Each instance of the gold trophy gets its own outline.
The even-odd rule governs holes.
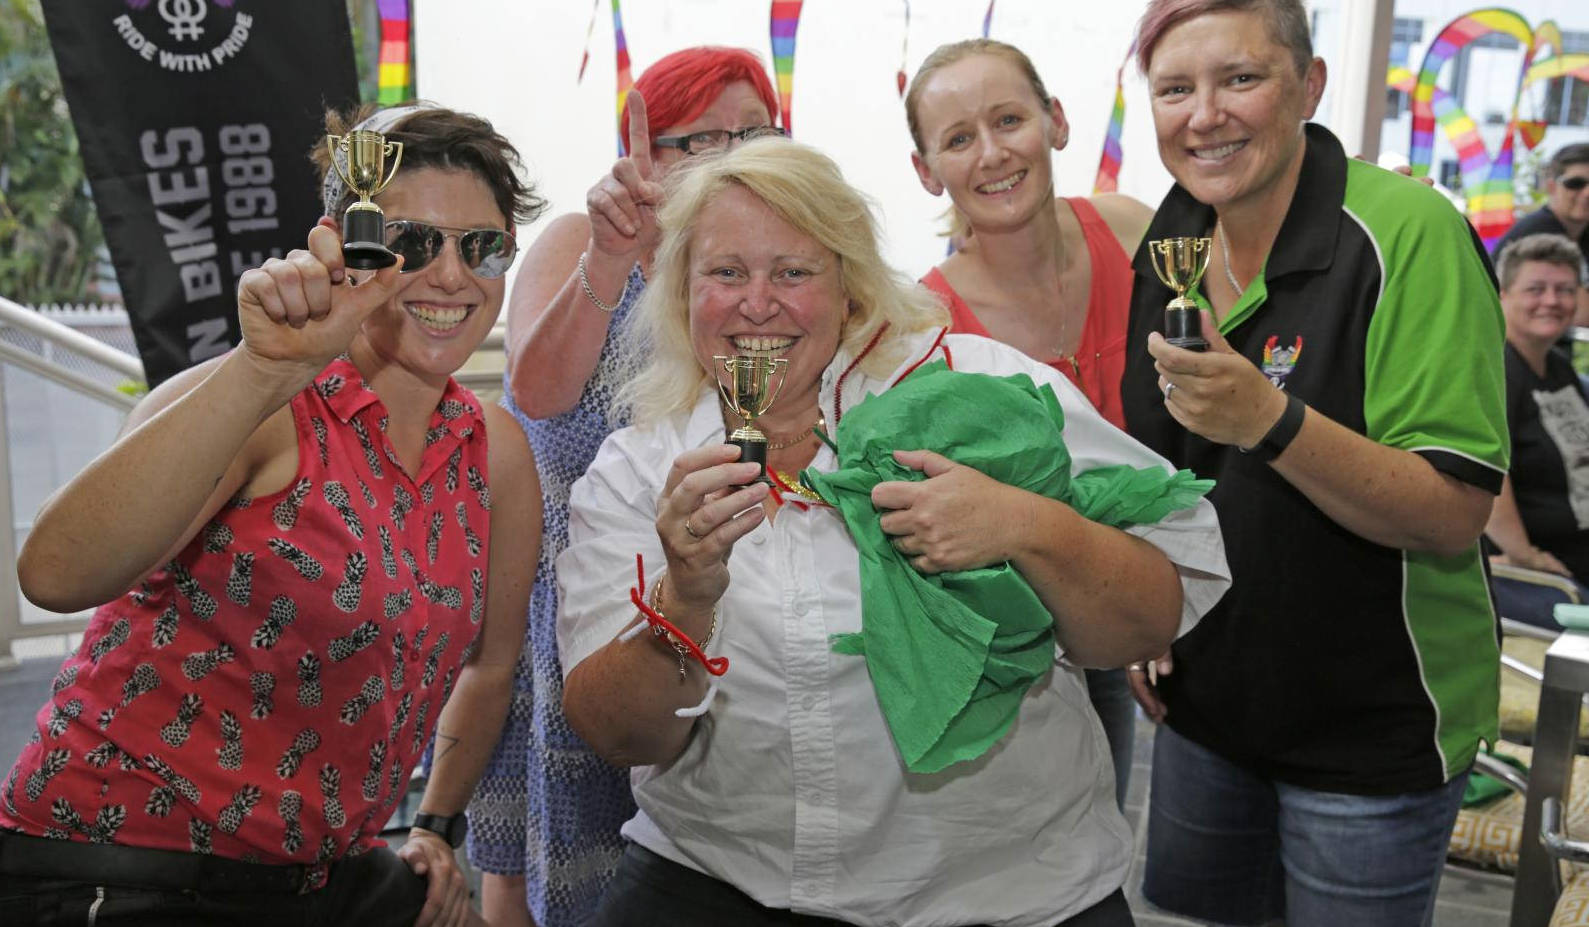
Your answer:
[[[768,437],[754,425],[755,420],[766,413],[780,393],[787,374],[788,360],[758,355],[719,356],[713,357],[729,381],[724,384],[722,376],[716,377],[720,393],[728,408],[743,420],[744,425],[732,432],[727,442],[741,449],[741,462],[753,462],[761,465],[761,471],[755,481],[769,482],[766,472]],[[776,386],[772,381],[776,375]]]
[[[1211,256],[1212,239],[1207,237],[1175,237],[1147,242],[1149,255],[1157,275],[1165,285],[1176,292],[1176,297],[1168,303],[1165,312],[1164,336],[1170,344],[1192,351],[1205,351],[1209,345],[1200,333],[1200,320],[1198,305],[1186,296],[1186,292],[1196,285],[1206,270]]]
[[[398,142],[388,142],[382,133],[357,129],[344,136],[327,135],[326,140],[333,167],[351,192],[360,198],[346,209],[342,225],[344,258],[348,267],[361,270],[376,270],[393,265],[398,258],[385,246],[385,219],[382,210],[372,202],[372,197],[383,191],[394,177],[402,159],[403,145]],[[389,169],[385,163],[389,157],[391,161]]]

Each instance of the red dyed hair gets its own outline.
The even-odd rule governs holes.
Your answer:
[[[1309,21],[1301,0],[1151,0],[1139,22],[1136,36],[1137,62],[1142,73],[1147,73],[1157,44],[1171,28],[1183,22],[1208,14],[1222,12],[1257,12],[1264,17],[1272,40],[1291,52],[1298,75],[1305,74],[1313,58]]]
[[[780,111],[776,94],[759,57],[747,49],[716,46],[698,46],[680,50],[663,57],[653,64],[635,81],[633,89],[639,91],[644,98],[650,127],[654,130],[689,122],[702,114],[729,84],[741,81],[750,82],[776,125]],[[629,109],[626,97],[619,127],[619,138],[627,145],[629,129]]]

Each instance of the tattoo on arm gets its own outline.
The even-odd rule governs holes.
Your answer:
[[[438,760],[445,756],[451,749],[459,743],[460,738],[438,732],[436,736],[436,744],[435,759]]]

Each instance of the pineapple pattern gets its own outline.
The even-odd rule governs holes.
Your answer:
[[[146,846],[276,863],[324,863],[368,849],[402,794],[483,614],[489,531],[485,446],[477,400],[453,384],[432,420],[431,441],[413,474],[404,472],[379,424],[385,410],[348,360],[339,359],[291,403],[299,435],[299,471],[281,492],[232,499],[172,560],[126,595],[98,610],[77,653],[64,663],[37,718],[35,737],[0,783],[0,826],[62,839],[123,840]]]
[[[190,692],[183,695],[178,707],[176,717],[161,728],[159,734],[161,740],[167,745],[173,748],[178,748],[184,745],[191,734],[193,724],[197,719],[203,708],[203,698],[195,693]]]
[[[157,648],[162,648],[167,646],[175,640],[179,623],[179,611],[174,603],[169,605],[155,618],[151,639],[152,645]]]
[[[304,837],[300,818],[303,806],[302,796],[299,792],[289,789],[283,791],[278,801],[278,812],[284,824],[284,832],[282,844],[283,851],[290,856],[295,855],[303,845]]]
[[[343,485],[336,481],[329,481],[323,485],[323,494],[326,501],[336,510],[350,534],[356,539],[362,539],[364,535],[363,525],[351,503],[351,498]]]
[[[244,757],[241,721],[229,710],[221,710],[219,717],[219,728],[222,744],[216,749],[218,765],[224,770],[237,770],[241,768]]]
[[[362,596],[365,576],[367,568],[367,559],[363,551],[354,551],[348,555],[344,569],[344,580],[333,590],[332,601],[336,608],[343,612],[350,614],[357,613]]]
[[[276,767],[276,775],[283,780],[295,776],[301,767],[303,761],[307,754],[319,748],[321,744],[320,734],[314,728],[306,728],[299,731],[292,742],[283,754]]]
[[[227,579],[225,590],[226,599],[245,608],[250,604],[251,598],[253,569],[255,556],[253,552],[241,551],[234,555],[231,571]]]
[[[268,650],[276,645],[284,630],[297,618],[297,607],[293,600],[286,596],[277,596],[271,600],[266,619],[254,633],[250,641],[251,647]]]
[[[312,481],[305,477],[298,480],[286,496],[272,508],[272,520],[276,527],[284,531],[290,530],[296,525],[299,512],[312,487]]]

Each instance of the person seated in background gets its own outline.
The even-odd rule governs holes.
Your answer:
[[[659,236],[655,212],[662,204],[662,182],[671,171],[703,154],[762,134],[777,134],[778,100],[760,59],[745,49],[705,46],[672,52],[645,69],[626,98],[620,124],[628,150],[588,192],[585,210],[554,219],[526,251],[509,302],[504,405],[521,423],[535,452],[542,487],[545,530],[510,712],[498,746],[469,806],[468,858],[482,873],[482,911],[495,927],[578,927],[590,916],[623,851],[618,829],[635,812],[626,772],[602,762],[569,727],[562,710],[562,681],[556,639],[557,594],[555,560],[567,541],[568,489],[586,470],[604,437],[628,421],[609,407],[618,388],[636,371],[639,362],[620,353],[621,336],[646,286]]]
[[[828,157],[790,140],[753,140],[678,173],[658,218],[663,235],[633,336],[653,350],[620,398],[632,404],[637,424],[610,435],[570,497],[570,543],[557,563],[562,602],[558,628],[569,722],[604,758],[631,771],[639,812],[622,829],[630,843],[592,925],[649,927],[862,924],[1132,924],[1121,888],[1131,861],[1131,835],[1116,806],[1107,745],[1089,707],[1080,666],[1114,666],[1158,652],[1213,604],[1229,584],[1217,525],[1203,500],[1122,531],[1083,517],[1074,508],[900,440],[875,457],[896,475],[849,499],[844,514],[794,473],[828,474],[864,449],[868,408],[913,385],[924,360],[951,361],[954,376],[1023,374],[1055,396],[1071,471],[1120,464],[1164,482],[1174,471],[1105,421],[1059,372],[989,338],[945,333],[937,300],[882,263],[874,213]],[[933,771],[910,771],[869,670],[873,656],[899,641],[873,637],[883,613],[866,610],[866,659],[830,639],[862,630],[863,575],[882,562],[946,585],[1009,563],[1025,580],[1037,620],[1030,647],[1038,669],[1009,705],[1008,730],[977,755]],[[788,366],[774,404],[755,424],[766,433],[768,487],[723,437],[743,422],[718,396],[718,355],[781,358]],[[710,670],[685,658],[698,643],[731,663],[718,698],[703,708]],[[923,402],[915,413],[988,425],[984,409]],[[638,634],[636,601],[680,632]],[[639,555],[655,578],[622,593]],[[1017,435],[1022,445],[1060,436],[1049,418],[1045,431]],[[945,652],[917,660],[947,673]],[[812,432],[830,429],[842,457]],[[925,634],[926,611],[904,614]]]
[[[1583,254],[1573,241],[1560,234],[1537,234],[1515,239],[1498,253],[1496,265],[1506,326],[1506,395],[1513,458],[1484,531],[1499,552],[1494,561],[1562,575],[1579,583],[1580,600],[1589,602],[1589,591],[1581,586],[1589,577],[1589,405],[1583,384],[1557,341],[1570,325],[1582,290]],[[1500,616],[1557,630],[1550,607],[1562,598],[1558,590],[1497,577],[1493,586]]]
[[[921,281],[947,302],[953,330],[995,338],[1056,369],[1077,385],[1112,426],[1126,427],[1120,398],[1132,277],[1130,257],[1153,215],[1147,205],[1120,193],[1073,198],[1055,196],[1052,157],[1067,145],[1069,128],[1059,101],[1049,94],[1030,59],[1015,46],[983,38],[943,45],[926,58],[911,83],[904,103],[915,149],[910,157],[925,190],[935,195],[948,194],[953,203],[954,229],[965,243]],[[1124,807],[1132,762],[1136,709],[1123,667],[1086,670],[1089,697],[1109,741],[1114,765],[1117,803]]]
[[[1494,254],[1498,256],[1507,245],[1523,237],[1544,233],[1560,234],[1575,242],[1580,251],[1589,254],[1589,141],[1565,145],[1556,151],[1543,168],[1546,202],[1541,208],[1519,219],[1495,245]],[[1574,324],[1589,327],[1589,288],[1579,291]]]
[[[509,142],[479,117],[420,104],[349,118],[329,112],[325,130],[369,129],[405,146],[400,170],[374,202],[385,211],[385,243],[401,261],[372,275],[346,267],[336,219],[354,199],[319,145],[324,214],[303,248],[243,274],[238,285],[239,347],[163,382],[133,411],[118,441],[43,505],[16,564],[23,594],[43,608],[66,613],[98,605],[78,651],[63,663],[34,733],[0,789],[0,922],[35,924],[460,924],[472,921],[468,887],[454,860],[464,806],[506,712],[540,532],[540,497],[533,457],[522,432],[507,411],[483,405],[451,378],[495,324],[514,251],[514,222],[529,222],[545,204],[517,176],[519,157]],[[378,839],[432,734],[438,740],[433,771],[408,840],[395,856]]]

